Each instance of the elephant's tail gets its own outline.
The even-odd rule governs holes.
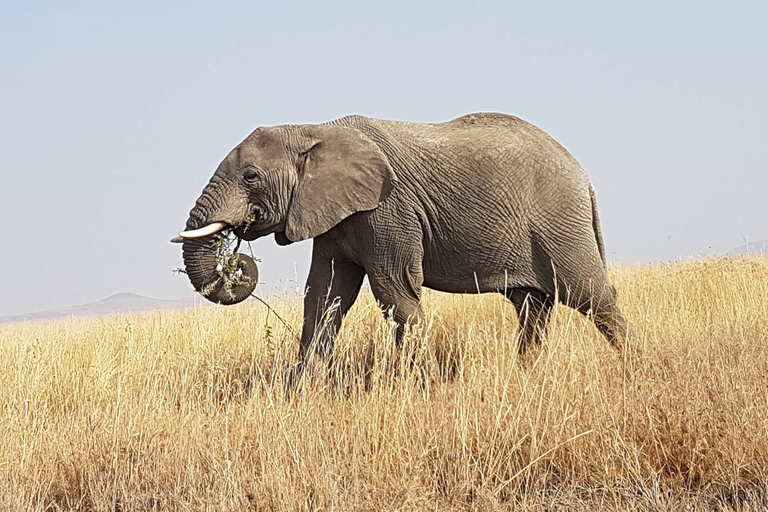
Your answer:
[[[598,213],[596,195],[593,186],[590,184],[589,188],[592,212],[592,224],[599,252],[604,265],[606,265],[606,258],[601,226]]]

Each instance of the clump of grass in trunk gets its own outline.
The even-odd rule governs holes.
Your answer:
[[[247,276],[243,270],[241,262],[241,256],[238,251],[241,240],[233,234],[231,230],[224,230],[214,236],[214,245],[216,252],[215,258],[217,263],[216,270],[218,277],[206,285],[201,289],[201,294],[207,297],[217,289],[221,285],[228,297],[235,298],[235,288],[245,286],[255,286],[257,277]]]

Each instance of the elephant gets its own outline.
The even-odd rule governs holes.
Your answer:
[[[344,316],[356,300],[365,276],[379,305],[395,322],[395,340],[400,347],[406,326],[421,319],[422,287],[453,293],[501,292],[512,302],[520,318],[519,353],[541,343],[556,301],[574,308],[591,319],[610,344],[621,351],[626,345],[627,324],[617,304],[617,293],[608,276],[603,239],[593,185],[576,159],[544,131],[517,117],[499,113],[473,113],[442,123],[414,123],[383,120],[354,115],[315,125],[285,125],[257,128],[224,158],[190,212],[185,231],[171,241],[182,242],[185,267],[193,286],[214,302],[228,304],[244,300],[254,287],[246,283],[227,293],[209,283],[216,276],[215,233],[230,228],[240,239],[250,241],[273,233],[279,246],[313,238],[311,262],[304,298],[304,319],[299,351],[299,362],[314,354],[328,359]],[[334,301],[338,308],[332,319],[323,321],[326,306]],[[254,273],[255,265],[240,257],[243,274]]]

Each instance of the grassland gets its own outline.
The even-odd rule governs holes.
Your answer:
[[[634,510],[721,509],[765,510],[768,498],[768,258],[687,262],[611,271],[641,355],[625,365],[590,323],[568,308],[557,309],[546,346],[522,362],[516,359],[517,322],[513,307],[499,295],[457,296],[428,293],[425,298],[426,324],[422,333],[409,337],[410,352],[394,353],[388,329],[371,297],[361,297],[340,334],[333,368],[320,367],[296,394],[285,394],[284,376],[298,349],[294,335],[266,307],[256,304],[84,321],[0,327],[0,510],[439,510],[576,509]],[[300,329],[301,307],[297,300],[273,304],[294,331]]]

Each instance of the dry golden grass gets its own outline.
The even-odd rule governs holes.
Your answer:
[[[567,307],[557,310],[546,347],[520,364],[516,356],[517,323],[514,308],[499,295],[465,296],[426,294],[427,325],[423,336],[410,336],[416,364],[389,365],[393,353],[388,328],[369,296],[362,297],[348,317],[338,343],[334,367],[328,373],[323,366],[299,391],[287,397],[283,382],[286,365],[294,361],[298,343],[274,316],[257,304],[84,321],[0,328],[0,510],[369,510],[640,509],[766,509],[768,498],[768,259],[703,261],[613,270],[613,277],[643,356],[626,366],[590,324]],[[298,331],[301,311],[298,300],[276,304],[278,311]],[[399,361],[412,361],[406,350]]]

